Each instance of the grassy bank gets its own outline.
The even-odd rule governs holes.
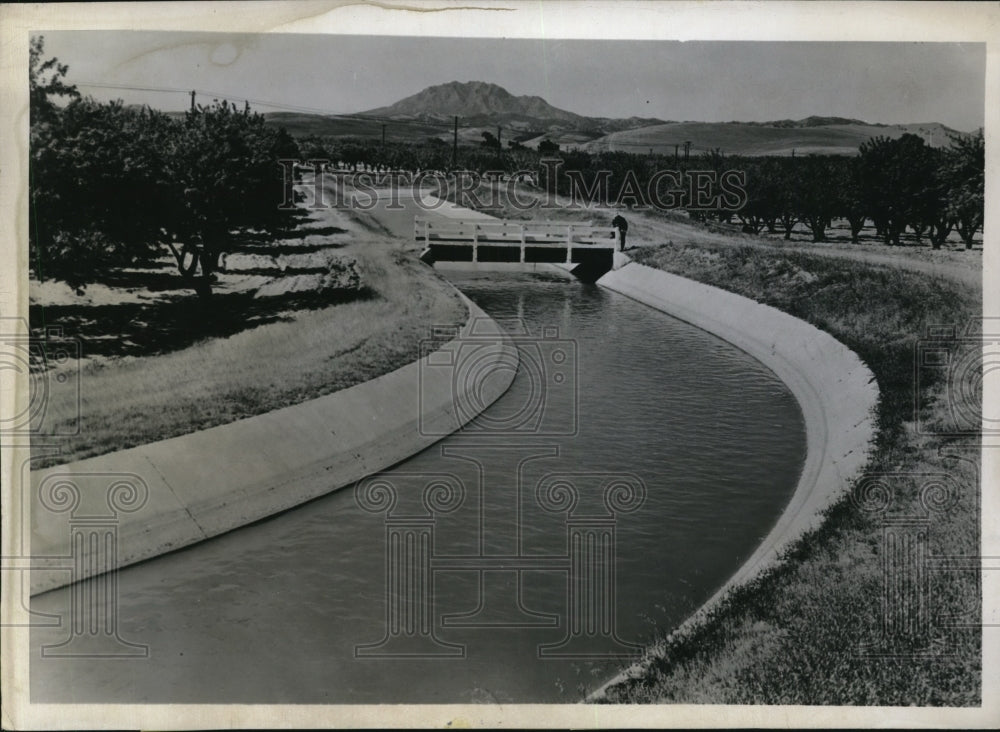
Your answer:
[[[224,325],[209,329],[174,328],[190,342],[168,350],[153,340],[139,357],[121,349],[123,323],[104,323],[121,355],[80,361],[80,404],[70,379],[61,383],[49,373],[49,397],[42,422],[42,432],[65,432],[80,413],[79,434],[58,438],[61,454],[36,460],[35,468],[93,456],[215,426],[314,398],[375,378],[418,359],[420,341],[429,336],[432,325],[465,323],[466,306],[446,282],[390,239],[366,236],[365,241],[345,248],[356,261],[363,287],[350,297],[337,295],[325,301],[296,301],[273,312],[251,315],[250,311],[217,312],[209,319]],[[87,326],[89,337],[81,338],[81,349],[86,356],[101,342],[99,320],[106,306],[64,328],[65,336],[76,337]],[[194,295],[186,294],[165,304],[171,319],[183,313],[206,319]],[[58,309],[38,305],[32,311],[32,325],[65,326],[52,316]],[[223,297],[215,307],[217,311],[231,303],[255,307],[255,300]]]
[[[883,619],[898,617],[883,600],[884,519],[929,517],[927,539],[930,556],[975,557],[979,550],[977,439],[946,437],[939,433],[953,431],[953,413],[974,410],[975,393],[968,394],[969,403],[955,403],[957,390],[936,370],[921,369],[918,390],[914,360],[918,342],[931,325],[966,326],[981,315],[981,293],[942,278],[799,252],[784,253],[768,248],[672,245],[644,248],[634,253],[636,261],[744,295],[782,310],[827,331],[861,356],[876,376],[881,393],[877,443],[866,474],[877,474],[894,495],[887,511],[878,512],[860,495],[846,497],[829,511],[821,528],[804,537],[777,567],[727,597],[702,624],[653,642],[644,655],[645,673],[608,691],[612,702],[660,702],[792,704],[977,705],[981,694],[978,574],[973,571],[931,571],[926,598],[931,625],[929,635],[876,647]],[[920,490],[936,481],[939,474],[952,492],[941,505],[934,502],[942,495]]]

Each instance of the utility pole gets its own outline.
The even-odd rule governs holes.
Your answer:
[[[684,142],[685,154],[685,161],[689,160],[690,151],[691,143],[690,141],[686,141]]]
[[[675,150],[675,160],[679,159],[679,144],[674,144]]]
[[[501,131],[501,127],[498,125],[497,132],[498,156],[498,166],[502,167],[502,152]]]
[[[386,125],[384,122],[382,125],[382,138],[381,142],[383,147],[385,146],[386,138]]]
[[[197,91],[193,90],[190,92],[191,100],[191,104],[190,108],[191,112],[195,112],[195,102],[196,92]]]
[[[458,133],[458,116],[454,116],[454,121],[453,146],[452,163],[452,167],[453,171],[457,166],[457,155]]]

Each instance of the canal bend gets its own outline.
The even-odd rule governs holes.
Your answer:
[[[34,652],[30,676],[33,701],[300,703],[493,703],[574,702],[614,673],[639,645],[679,624],[738,568],[774,524],[795,487],[805,454],[804,424],[796,401],[775,375],[740,350],[705,332],[597,286],[545,275],[454,275],[455,284],[504,327],[518,345],[520,360],[512,387],[470,425],[384,473],[265,521],[119,572],[118,627],[122,639],[149,646],[149,657],[140,660],[42,658]],[[33,611],[58,614],[69,611],[66,588],[33,598]],[[33,647],[60,642],[64,630],[39,627],[32,632]],[[475,343],[458,354],[457,374],[475,368]]]

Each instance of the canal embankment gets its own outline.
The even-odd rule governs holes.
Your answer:
[[[981,697],[981,638],[975,626],[935,626],[924,639],[947,653],[888,653],[894,642],[885,624],[895,618],[886,586],[893,548],[886,544],[886,527],[899,520],[923,522],[928,551],[935,555],[974,556],[979,545],[979,449],[975,440],[956,440],[956,418],[978,413],[976,388],[959,387],[954,374],[929,367],[919,358],[923,344],[956,351],[982,311],[982,291],[949,280],[899,268],[832,260],[821,255],[687,244],[671,244],[639,250],[633,256],[648,268],[627,268],[611,277],[635,277],[634,295],[658,300],[665,282],[675,289],[664,300],[688,300],[670,305],[678,317],[685,317],[675,306],[700,302],[705,308],[693,314],[723,321],[731,336],[769,359],[768,340],[802,350],[788,356],[813,370],[810,381],[823,373],[834,377],[825,413],[837,421],[856,409],[850,386],[827,368],[820,339],[796,341],[778,328],[794,327],[793,321],[767,315],[762,304],[830,335],[859,356],[878,383],[878,404],[873,416],[874,438],[863,473],[851,481],[846,469],[857,461],[839,462],[832,476],[839,483],[819,487],[833,502],[807,529],[771,558],[759,557],[761,570],[737,586],[735,579],[688,623],[651,639],[636,663],[588,698],[593,701],[642,703],[976,705]],[[959,573],[925,587],[920,602],[943,618],[979,606],[980,590],[973,573]],[[739,330],[767,321],[775,328],[756,344]],[[798,512],[790,505],[786,518],[794,525],[811,512],[806,504]]]
[[[879,392],[873,374],[858,356],[827,333],[784,312],[739,295],[634,262],[606,274],[598,284],[717,335],[761,361],[784,382],[801,406],[806,428],[807,451],[799,482],[784,512],[756,550],[732,576],[681,628],[700,622],[732,588],[747,582],[781,557],[790,544],[821,522],[822,512],[841,496],[868,460],[869,449],[875,433],[875,413]],[[603,688],[592,696],[600,699]]]
[[[331,394],[235,422],[33,472],[23,480],[31,485],[30,517],[32,556],[74,557],[75,571],[32,571],[32,595],[172,551],[245,525],[346,486],[417,453],[474,417],[469,405],[483,410],[504,393],[514,376],[518,350],[492,319],[464,296],[469,318],[456,336],[418,360],[379,377]],[[477,372],[456,376],[453,369],[436,366],[456,362],[455,354],[469,337],[495,344],[480,356]],[[116,537],[114,545],[85,542],[73,552],[74,525],[85,519],[99,519]]]

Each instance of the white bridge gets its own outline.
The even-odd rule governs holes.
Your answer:
[[[430,219],[417,217],[414,222],[414,238],[425,246],[421,257],[428,262],[507,263],[535,264],[542,263],[569,265],[575,274],[586,279],[595,278],[614,267],[614,252],[619,248],[619,231],[613,226],[596,226],[591,223],[539,221],[511,221],[496,219]]]

